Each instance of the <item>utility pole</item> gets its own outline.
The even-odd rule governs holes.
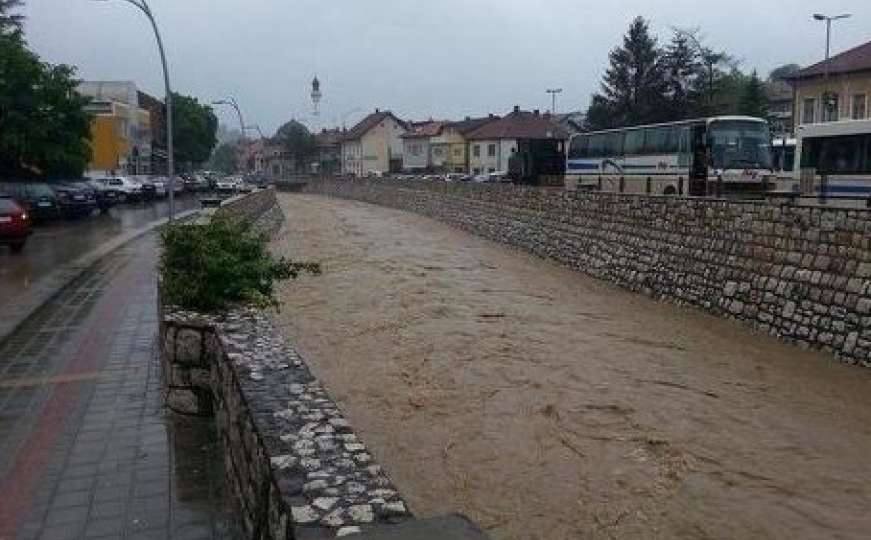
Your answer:
[[[550,94],[552,98],[552,103],[551,114],[556,116],[556,98],[557,94],[562,93],[564,89],[560,88],[555,88],[553,89],[546,89],[546,93]]]
[[[241,110],[236,99],[232,96],[225,99],[214,101],[210,104],[215,105],[220,105],[229,106],[235,109],[240,123],[241,137],[245,138],[246,127]]]
[[[830,66],[829,66],[831,42],[831,25],[832,21],[849,18],[852,14],[843,14],[835,16],[827,16],[823,14],[817,13],[813,15],[813,19],[819,21],[825,21],[826,25],[826,49],[824,67],[824,85],[825,89],[823,95],[824,103],[823,103],[825,115],[822,121],[829,121],[833,106],[835,105],[833,97],[829,91],[828,87]]]

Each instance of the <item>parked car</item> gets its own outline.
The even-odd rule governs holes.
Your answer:
[[[109,211],[110,208],[120,202],[120,193],[115,189],[96,180],[87,180],[79,183],[79,185],[90,187],[94,192],[97,206],[101,213],[105,213]]]
[[[0,184],[0,194],[5,194],[16,200],[25,210],[33,222],[40,222],[60,218],[60,213],[56,195],[48,184],[40,182],[6,182]]]
[[[168,194],[168,178],[163,176],[156,176],[148,179],[147,182],[154,187],[154,198],[165,198]]]
[[[121,176],[98,179],[99,182],[106,186],[116,190],[120,196],[121,202],[134,202],[142,199],[142,188],[140,184],[126,177]]]
[[[20,253],[23,249],[26,243],[28,237],[32,232],[31,223],[31,219],[24,207],[10,196],[0,195],[0,244],[8,245],[13,253]]]
[[[181,176],[175,176],[172,185],[172,190],[175,195],[178,195],[183,193],[185,189],[184,180]]]
[[[235,177],[227,177],[218,180],[216,186],[216,190],[221,193],[234,193],[239,190],[241,182],[239,178]]]
[[[90,189],[85,189],[82,185],[77,185],[73,182],[61,182],[51,186],[55,193],[60,210],[63,216],[70,218],[84,217],[93,213],[97,208],[96,194]]]

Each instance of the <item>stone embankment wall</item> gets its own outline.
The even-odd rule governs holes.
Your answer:
[[[286,344],[267,316],[253,309],[243,309],[218,316],[211,316],[165,306],[159,298],[161,356],[165,382],[167,406],[176,413],[215,417],[224,450],[226,478],[238,506],[247,538],[267,540],[298,540],[331,538],[378,529],[377,525],[395,526],[412,518],[408,508],[384,471],[353,432],[347,420],[292,347]],[[274,232],[284,219],[272,189],[227,200],[214,214],[244,221],[265,233]]]
[[[305,191],[336,197],[352,199],[420,213],[465,230],[559,262],[583,272],[655,298],[699,307],[718,315],[743,321],[756,329],[804,347],[824,350],[851,364],[871,365],[871,213],[866,210],[797,207],[770,203],[565,192],[561,190],[514,186],[454,184],[381,180],[323,180],[310,182]]]
[[[168,386],[167,405],[182,414],[214,415],[224,448],[226,478],[240,510],[247,538],[276,540],[333,538],[367,531],[377,525],[401,523],[411,517],[405,502],[332,400],[295,351],[287,345],[266,315],[253,309],[239,310],[215,318],[162,306],[161,311],[162,358]]]

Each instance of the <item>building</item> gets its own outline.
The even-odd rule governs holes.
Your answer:
[[[345,134],[340,128],[333,129],[324,129],[315,136],[317,141],[318,155],[317,167],[320,174],[325,175],[333,175],[341,172],[341,157],[342,141]]]
[[[554,116],[557,122],[571,135],[585,131],[586,115],[584,112],[578,111],[563,113],[555,115]]]
[[[409,129],[401,137],[403,141],[403,152],[402,157],[403,161],[402,170],[409,172],[434,171],[434,157],[438,158],[441,168],[444,158],[444,149],[440,146],[433,148],[431,144],[431,139],[440,135],[446,123],[439,121],[429,121],[409,124]],[[434,156],[434,150],[438,151],[439,156]]]
[[[771,80],[765,84],[765,89],[769,114],[768,118],[771,129],[772,135],[776,137],[786,137],[790,136],[794,133],[793,110],[793,103],[794,99],[792,86],[785,80]]]
[[[342,172],[349,175],[362,176],[375,173],[394,172],[401,170],[403,157],[403,141],[401,137],[408,129],[407,124],[389,111],[381,111],[377,108],[374,113],[370,114],[345,133],[342,143],[341,151],[342,155]]]
[[[138,103],[140,108],[145,110],[149,113],[151,132],[151,174],[167,174],[167,140],[166,107],[164,102],[142,91],[138,91]]]
[[[868,99],[871,94],[871,41],[799,71],[789,79],[794,91],[793,107],[795,120],[797,125],[831,121],[865,119],[869,117],[868,111],[869,107]]]
[[[465,172],[469,170],[469,146],[465,135],[490,122],[498,120],[498,117],[491,114],[487,117],[477,118],[466,117],[463,121],[445,123],[438,134],[429,139],[432,159],[432,167],[436,170],[448,172]]]
[[[150,111],[140,106],[139,93],[134,82],[128,81],[86,81],[79,84],[77,90],[80,94],[92,98],[86,110],[93,115],[91,135],[92,159],[87,171],[92,175],[119,174],[150,174],[152,170],[152,121]]]
[[[493,172],[508,173],[510,168],[514,169],[513,173],[521,181],[533,183],[541,182],[541,176],[563,174],[565,158],[565,144],[569,134],[549,113],[542,114],[538,111],[523,111],[515,106],[514,110],[503,118],[488,123],[470,132],[466,136],[470,147],[469,172],[473,174]]]
[[[266,161],[266,151],[267,143],[265,139],[259,139],[253,140],[243,139],[238,142],[239,156],[239,169],[251,173],[262,175],[266,173],[267,164]]]

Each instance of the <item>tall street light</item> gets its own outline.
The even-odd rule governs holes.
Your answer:
[[[556,98],[557,94],[562,93],[564,89],[560,88],[554,89],[547,89],[545,93],[551,94],[552,99],[552,103],[551,114],[556,116]]]
[[[170,78],[163,43],[154,15],[146,0],[121,0],[131,4],[140,10],[146,15],[150,22],[157,40],[163,71],[166,95],[165,100],[167,124],[167,172],[169,179],[168,201],[169,205],[169,222],[173,221],[175,216],[174,191],[175,178],[174,161],[173,118],[172,92],[170,82]],[[110,1],[108,0],[95,0],[98,1]]]
[[[826,22],[826,51],[824,67],[824,104],[828,118],[823,118],[824,122],[829,120],[828,116],[834,104],[828,89],[830,51],[831,41],[831,25],[832,21],[849,18],[852,14],[843,14],[835,16],[829,16],[818,13],[812,15],[814,20]]]
[[[231,96],[225,99],[214,101],[210,104],[214,105],[218,105],[229,106],[235,109],[239,120],[242,138],[246,137],[245,136],[246,126],[244,122],[242,113],[237,101],[234,97]]]

